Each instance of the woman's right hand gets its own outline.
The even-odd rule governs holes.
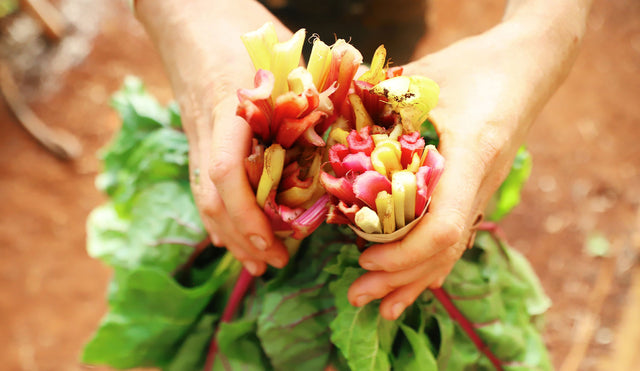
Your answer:
[[[257,203],[245,171],[244,160],[249,154],[252,135],[248,124],[235,114],[238,101],[236,94],[237,88],[253,87],[253,67],[240,39],[243,33],[256,29],[267,20],[275,21],[281,39],[290,37],[291,33],[260,5],[253,1],[245,0],[243,6],[223,1],[196,0],[189,6],[178,0],[138,0],[136,7],[138,15],[160,52],[181,110],[182,123],[190,145],[189,159],[191,188],[204,225],[214,245],[226,247],[253,275],[263,275],[267,264],[280,268],[287,264],[289,257],[286,249],[280,240],[274,236],[268,220]]]

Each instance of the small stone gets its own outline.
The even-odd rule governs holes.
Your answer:
[[[552,234],[557,233],[564,229],[566,226],[566,220],[560,216],[556,215],[550,215],[550,216],[546,218],[544,225],[545,231],[548,233]]]
[[[582,200],[586,198],[590,192],[592,188],[592,183],[584,179],[578,179],[573,183],[572,188],[572,195],[574,200]]]
[[[606,327],[600,327],[596,332],[594,336],[595,342],[601,345],[607,345],[612,343],[614,335],[612,330],[610,328]]]
[[[555,178],[552,176],[548,175],[544,175],[539,178],[538,182],[538,186],[541,191],[547,193],[555,191],[557,187],[557,183]]]

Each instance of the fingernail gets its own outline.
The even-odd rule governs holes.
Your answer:
[[[250,273],[255,276],[257,273],[257,271],[258,267],[256,263],[252,261],[245,261],[244,264],[245,269]]]
[[[356,306],[358,306],[359,307],[364,305],[371,301],[373,299],[370,295],[364,294],[359,296],[356,299]]]
[[[394,319],[396,319],[401,315],[405,308],[405,305],[402,303],[397,303],[393,305],[391,309],[391,313]]]
[[[371,261],[367,260],[364,260],[360,262],[361,267],[365,269],[370,271],[374,271],[381,270],[381,267],[377,264]]]
[[[259,250],[263,251],[267,249],[267,244],[265,240],[265,239],[258,235],[250,235],[249,238],[250,242],[254,245],[253,246]]]

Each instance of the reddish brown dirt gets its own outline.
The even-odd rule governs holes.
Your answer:
[[[640,3],[632,0],[595,1],[584,46],[571,75],[545,109],[531,132],[529,146],[534,157],[534,171],[524,191],[522,204],[502,224],[512,244],[530,258],[555,306],[549,311],[547,337],[555,366],[583,370],[640,370],[640,358],[637,353],[640,325],[633,316],[640,312],[637,254],[640,249],[640,212],[640,127]],[[31,104],[38,115],[50,123],[76,133],[84,145],[84,156],[72,163],[58,161],[37,144],[17,124],[4,104],[0,104],[0,175],[0,288],[0,362],[5,370],[76,370],[89,369],[78,363],[79,352],[105,311],[104,297],[109,275],[107,268],[86,256],[84,222],[89,211],[105,199],[92,185],[100,166],[95,154],[118,126],[118,118],[107,105],[108,98],[127,74],[141,75],[153,93],[165,102],[172,96],[157,56],[139,26],[121,5],[115,5],[105,17],[92,54],[80,65],[69,72],[57,93],[39,97]],[[431,50],[487,28],[500,19],[501,0],[434,4],[431,13],[431,35],[425,46]],[[602,232],[612,244],[609,258],[593,258],[584,252],[584,243],[592,230]],[[574,368],[565,362],[586,338],[589,346]]]

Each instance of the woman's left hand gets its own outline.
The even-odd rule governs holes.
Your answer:
[[[362,306],[375,299],[382,299],[380,310],[383,317],[392,320],[397,318],[425,289],[439,287],[465,250],[473,244],[476,228],[483,217],[483,212],[488,202],[506,176],[532,122],[550,96],[564,78],[572,61],[573,53],[562,53],[547,46],[534,27],[514,21],[503,23],[481,35],[465,39],[405,67],[405,75],[422,75],[434,79],[441,87],[440,101],[430,115],[440,139],[439,150],[445,159],[445,169],[433,195],[428,213],[405,238],[397,242],[371,246],[362,253],[358,263],[368,271],[353,283],[347,295],[354,306]]]

